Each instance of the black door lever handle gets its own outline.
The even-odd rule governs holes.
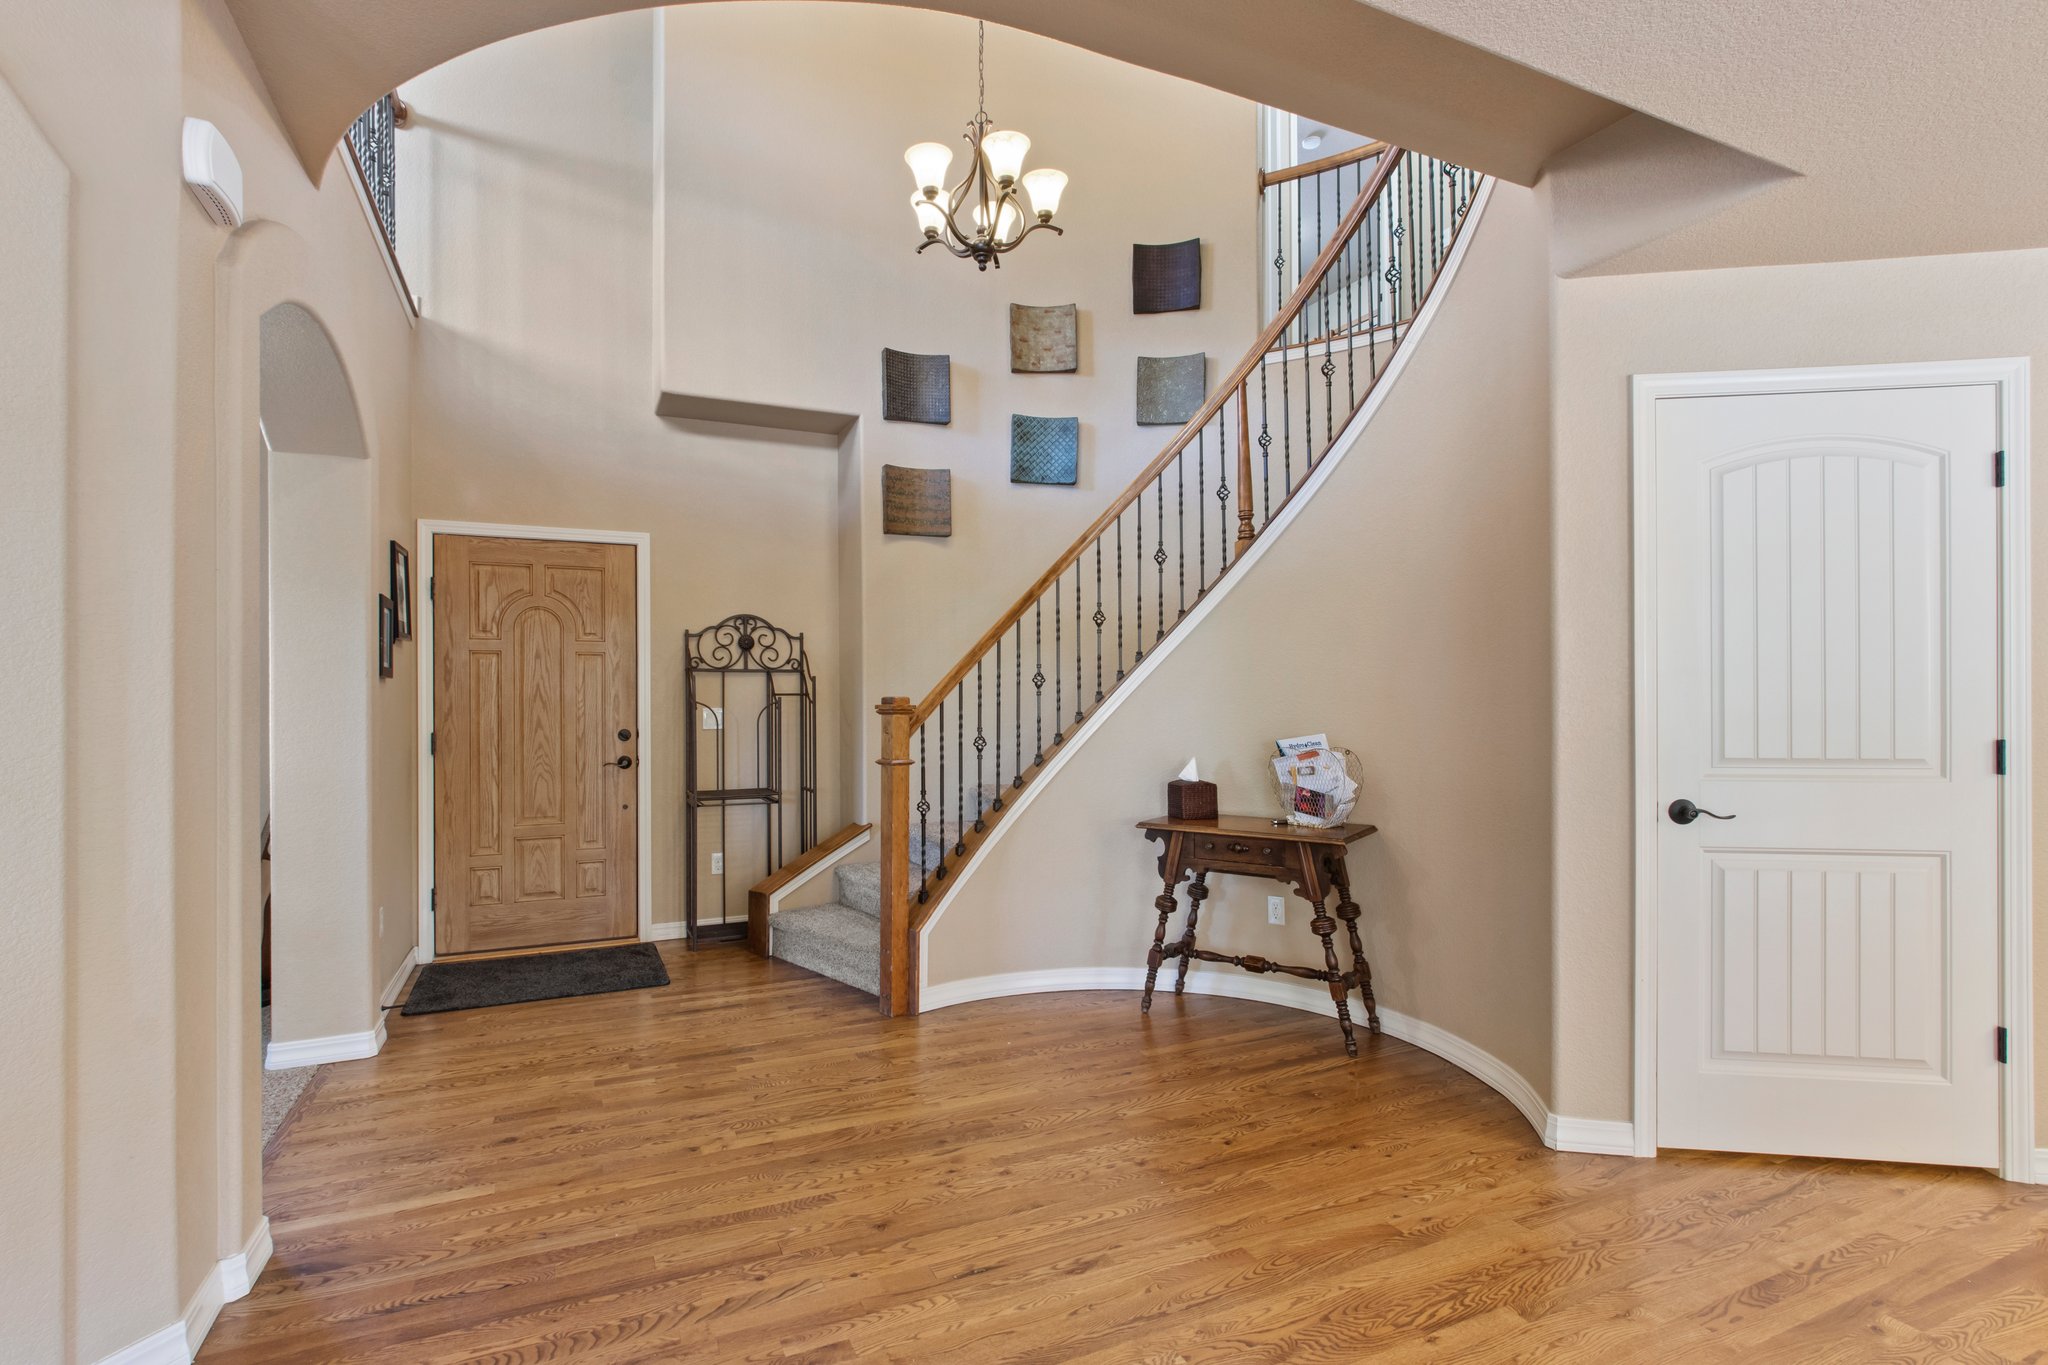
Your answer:
[[[1687,798],[1680,798],[1673,801],[1666,810],[1672,822],[1684,825],[1691,824],[1702,815],[1719,820],[1731,820],[1736,818],[1732,815],[1723,815],[1703,809]]]

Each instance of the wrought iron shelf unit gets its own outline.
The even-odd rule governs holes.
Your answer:
[[[809,850],[817,842],[817,686],[801,633],[789,632],[755,615],[737,614],[703,630],[685,632],[685,923],[687,944],[745,937],[745,889]],[[715,918],[705,915],[708,898],[700,882],[708,875],[717,883]],[[750,734],[736,743],[733,717],[751,714]],[[752,864],[734,865],[735,849]],[[708,870],[713,856],[720,871]]]

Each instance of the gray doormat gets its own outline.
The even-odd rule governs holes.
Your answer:
[[[644,943],[555,953],[451,963],[434,962],[421,969],[401,1013],[408,1016],[666,986],[671,982],[655,945]]]

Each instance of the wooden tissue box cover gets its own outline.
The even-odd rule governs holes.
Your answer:
[[[1167,792],[1168,816],[1173,819],[1203,820],[1216,818],[1218,813],[1216,785],[1212,782],[1175,779],[1168,783]]]

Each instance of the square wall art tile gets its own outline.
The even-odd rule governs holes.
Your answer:
[[[1206,354],[1168,357],[1138,357],[1136,363],[1136,422],[1141,425],[1183,425],[1194,417],[1206,393]]]
[[[882,353],[883,389],[883,418],[887,420],[945,425],[950,423],[950,357],[944,354],[928,355],[903,352],[885,348]]]
[[[1011,430],[1011,482],[1016,483],[1058,485],[1075,485],[1078,480],[1078,419],[1071,417],[1058,418],[1013,414]]]
[[[951,470],[892,466],[885,464],[882,468],[883,534],[932,537],[949,537],[951,533]]]
[[[1198,309],[1201,303],[1201,239],[1191,239],[1180,243],[1152,245],[1138,244],[1133,246],[1133,311],[1138,314],[1157,313]]]
[[[1046,306],[1012,304],[1010,310],[1011,369],[1013,373],[1070,373],[1078,370],[1077,306],[1073,304]]]

